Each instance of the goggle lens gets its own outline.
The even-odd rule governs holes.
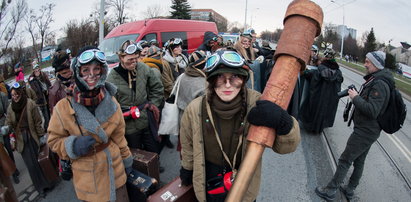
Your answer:
[[[16,82],[12,84],[12,88],[17,89],[21,87],[21,85],[17,82]]]
[[[101,51],[96,49],[91,49],[93,50],[88,50],[83,52],[79,57],[79,61],[81,64],[85,64],[91,61],[95,58],[99,61],[103,63],[107,60],[106,59],[104,52]]]
[[[222,55],[223,59],[224,59],[228,62],[233,63],[238,63],[238,64],[242,63],[242,59],[238,54],[231,52],[232,53],[227,53]]]
[[[213,55],[209,57],[206,62],[205,67],[206,72],[208,72],[214,69],[215,66],[218,61],[219,57],[218,55]]]
[[[128,46],[127,47],[125,50],[125,53],[128,54],[134,54],[136,52],[137,48],[136,44],[131,44]]]
[[[222,52],[217,52],[215,53],[207,59],[204,69],[206,72],[210,72],[214,70],[217,66],[221,64],[231,67],[242,67],[244,64],[244,59],[237,53],[233,51],[226,51]]]

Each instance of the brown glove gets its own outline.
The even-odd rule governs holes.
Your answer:
[[[147,109],[153,112],[155,120],[156,120],[157,124],[161,123],[160,122],[160,112],[156,105],[149,103],[145,105],[144,109]]]

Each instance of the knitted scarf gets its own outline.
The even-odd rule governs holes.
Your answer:
[[[73,97],[76,102],[83,105],[84,106],[88,107],[89,106],[96,106],[100,104],[100,103],[103,99],[105,95],[105,88],[103,87],[89,91],[81,92],[76,86],[73,91]]]
[[[19,101],[17,102],[16,102],[12,100],[11,106],[16,116],[16,119],[17,121],[20,120],[20,116],[22,112],[22,111],[26,105],[27,103],[27,98],[25,94],[24,93],[20,93],[21,97]],[[23,90],[25,89],[20,89]]]

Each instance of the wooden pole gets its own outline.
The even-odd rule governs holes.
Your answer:
[[[290,100],[298,77],[298,73],[303,70],[310,57],[311,47],[315,37],[321,33],[321,29],[323,18],[323,14],[321,8],[310,0],[295,0],[288,6],[284,21],[284,29],[278,44],[277,49],[275,54],[276,62],[265,89],[262,95],[261,99],[274,102],[285,110],[287,108]],[[243,197],[246,192],[264,151],[265,147],[272,147],[275,140],[275,133],[274,129],[265,127],[251,125],[247,136],[248,142],[247,150],[236,177],[228,195],[226,201],[231,202],[237,202],[242,201]]]

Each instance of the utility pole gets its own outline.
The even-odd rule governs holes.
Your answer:
[[[105,1],[103,0],[101,0],[100,3],[100,11],[99,28],[99,46],[102,43],[104,36],[104,8]]]
[[[246,0],[245,11],[245,15],[244,28],[243,33],[247,28],[246,22],[247,20],[247,8],[248,0]]]

